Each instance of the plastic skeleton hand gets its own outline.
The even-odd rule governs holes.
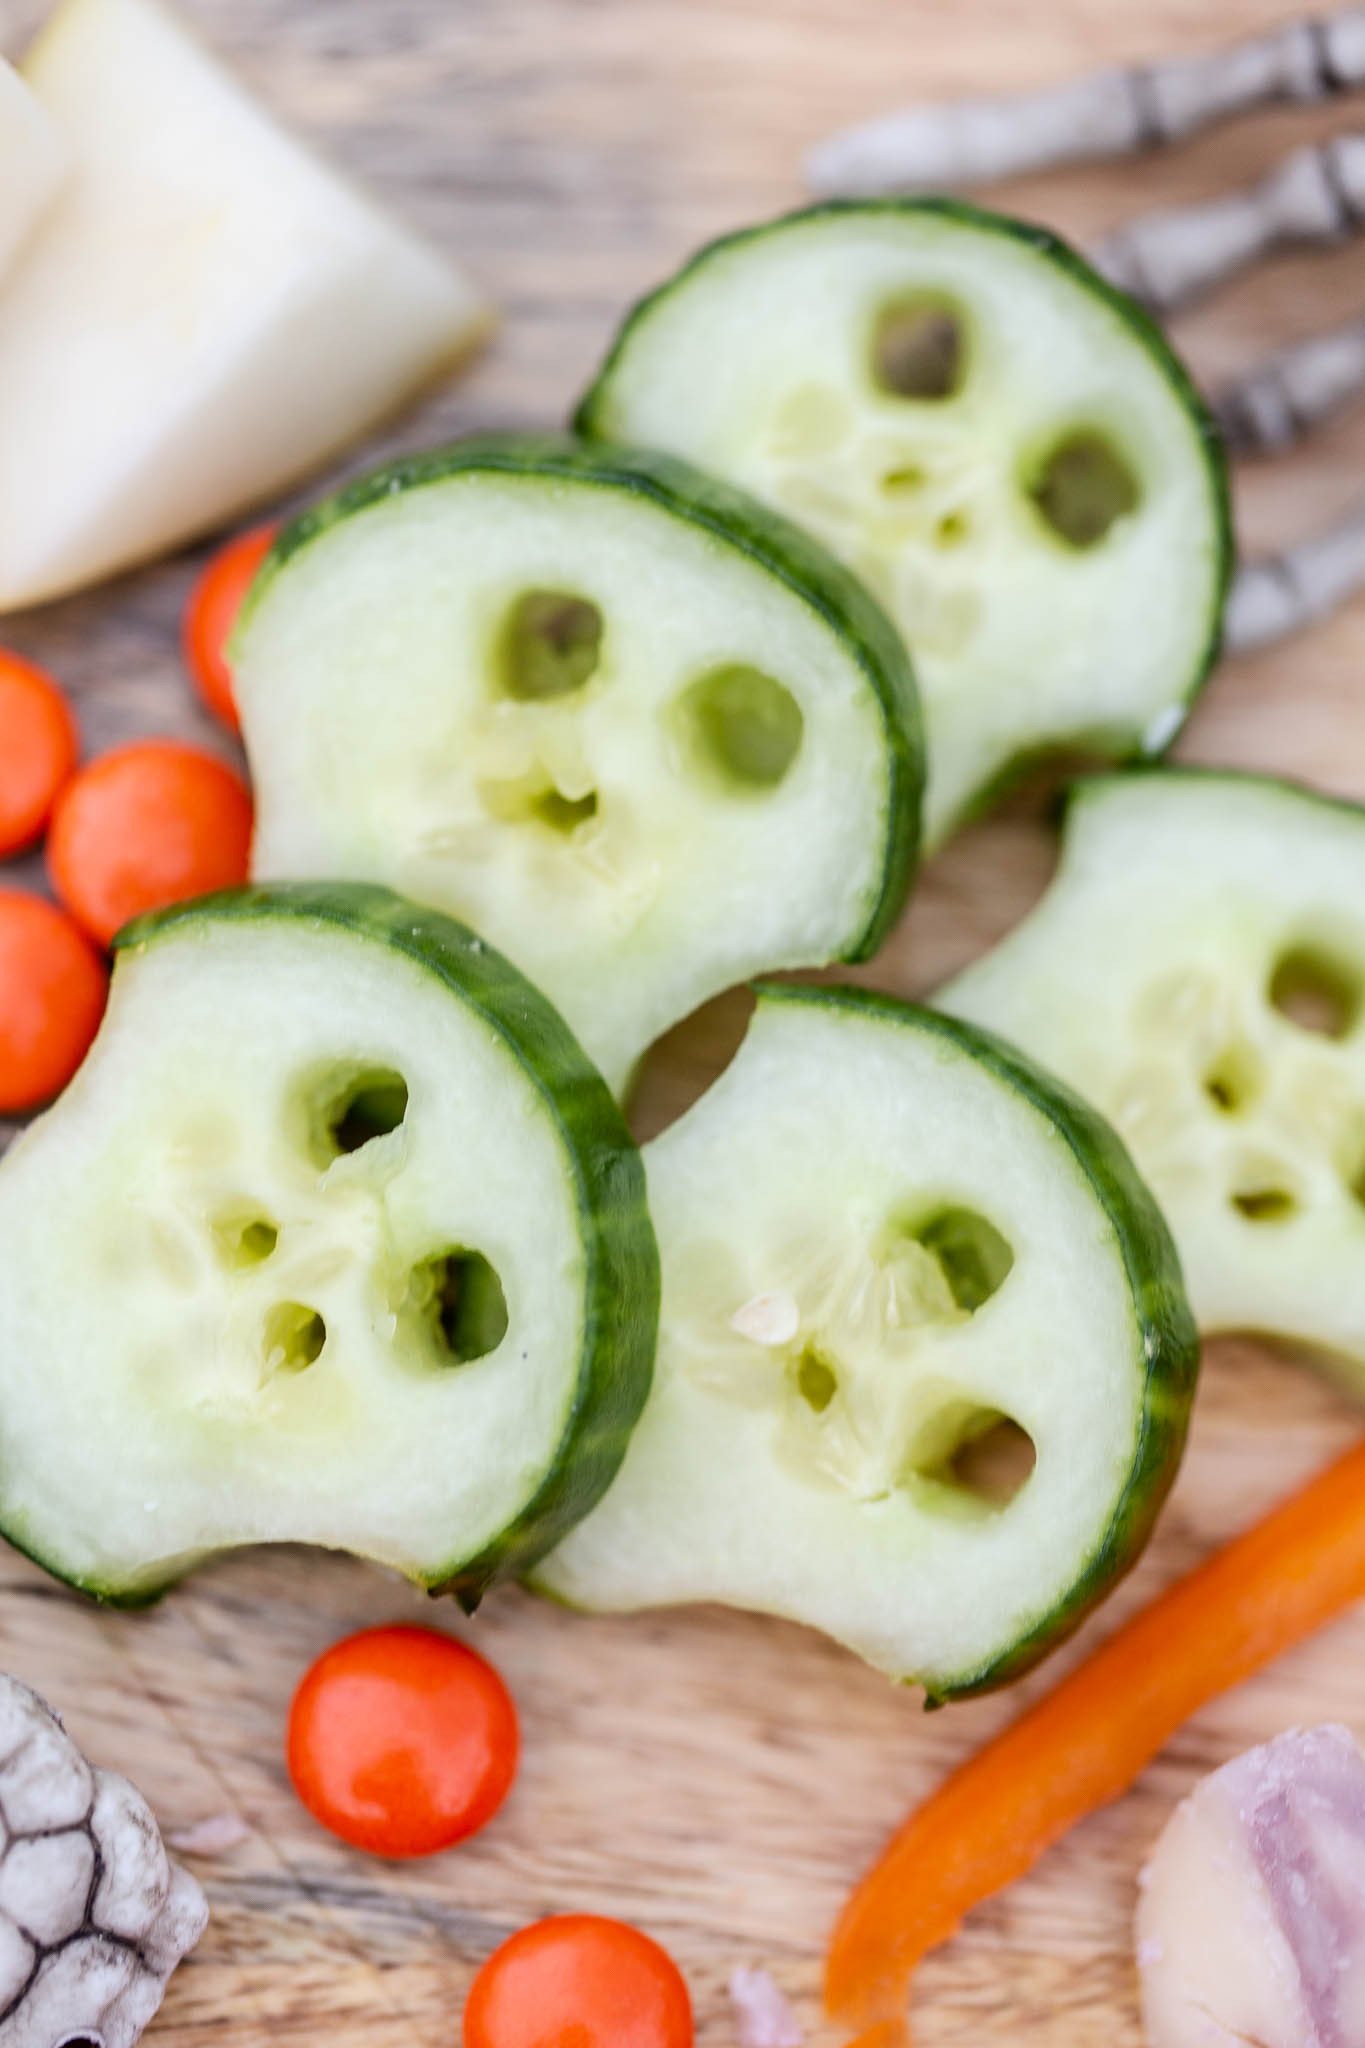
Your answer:
[[[807,172],[817,191],[850,194],[956,188],[1083,160],[1121,157],[1180,140],[1228,116],[1285,101],[1309,104],[1365,87],[1365,7],[1300,21],[1210,55],[1106,71],[1043,92],[906,109],[834,136],[811,152]],[[1129,223],[1090,252],[1097,269],[1158,315],[1172,312],[1277,248],[1334,245],[1365,229],[1365,135],[1363,131],[1296,149],[1256,185],[1209,202],[1159,211]],[[1268,453],[1288,447],[1365,390],[1365,319],[1278,352],[1211,397],[1212,408],[1233,453]],[[1365,586],[1365,507],[1363,503],[1337,525],[1279,554],[1242,564],[1225,616],[1225,645],[1237,651],[1290,635]]]
[[[0,1675],[0,2048],[60,2048],[69,2043],[93,2043],[98,2048],[131,2048],[156,2012],[173,1969],[203,1933],[209,1913],[198,1882],[168,1858],[150,1808],[126,1779],[89,1765],[44,1702],[16,1679]]]

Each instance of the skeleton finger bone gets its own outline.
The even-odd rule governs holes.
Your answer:
[[[1284,638],[1334,610],[1350,596],[1365,587],[1365,504],[1363,500],[1340,522],[1279,553],[1246,561],[1238,570],[1224,617],[1224,647],[1230,652],[1248,651]]]
[[[868,196],[886,192],[958,189],[1064,164],[1122,157],[1178,140],[1227,117],[1278,102],[1314,103],[1365,84],[1365,9],[1355,8],[1321,19],[1300,21],[1209,54],[1099,72],[1040,92],[911,107],[840,132],[813,149],[807,161],[808,180],[816,192]]]
[[[1284,451],[1365,391],[1365,317],[1325,334],[1311,337],[1264,358],[1213,395],[1210,405],[1231,453],[1239,455],[1275,454]]]
[[[1154,313],[1166,314],[1211,290],[1248,265],[1279,249],[1339,244],[1365,226],[1365,133],[1351,133],[1293,151],[1259,184],[1207,202],[1150,213],[1124,225],[1089,252],[1097,270]]]

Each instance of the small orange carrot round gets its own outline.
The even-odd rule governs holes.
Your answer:
[[[36,1108],[51,1100],[71,1079],[93,1040],[104,1009],[108,978],[105,963],[76,924],[52,903],[24,891],[0,887],[0,1114],[16,1114]]]
[[[954,1933],[966,1913],[1024,1873],[1083,1816],[1119,1797],[1192,1713],[1365,1596],[1365,1446],[1362,1442],[1262,1521],[1148,1604],[1052,1691],[960,1767],[911,1815],[844,1907],[827,1959],[826,2002],[831,2015],[869,2030],[859,2044],[887,2048],[906,2040],[904,2017],[909,1979],[920,1958]]]
[[[0,858],[20,850],[39,837],[59,792],[76,768],[79,739],[73,711],[59,686],[48,673],[7,650],[0,650]]]
[[[66,784],[54,808],[46,848],[47,871],[55,894],[99,945],[106,947],[122,924],[140,914],[190,897],[241,884],[247,876],[252,816],[251,797],[242,777],[212,753],[170,739],[152,738],[126,743],[91,762]]]
[[[277,521],[250,528],[218,550],[205,565],[192,590],[183,622],[183,649],[187,666],[207,707],[234,732],[239,728],[231,669],[226,650],[236,620],[255,575],[280,530]]]

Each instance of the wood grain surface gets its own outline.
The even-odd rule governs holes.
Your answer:
[[[469,1974],[495,1942],[549,1910],[597,1909],[634,1919],[673,1950],[692,1984],[703,2048],[737,2041],[724,1984],[737,1963],[768,1966],[822,2048],[816,2000],[820,1948],[842,1896],[905,1807],[1018,1707],[1017,1694],[932,1715],[811,1633],[714,1609],[603,1622],[571,1617],[512,1592],[497,1597],[466,1633],[503,1668],[524,1714],[525,1768],[507,1809],[483,1837],[443,1859],[395,1868],[346,1852],[311,1824],[287,1788],[280,1737],[290,1692],[309,1658],[351,1627],[429,1611],[383,1575],[325,1555],[281,1551],[222,1560],[145,1616],[104,1614],[0,1552],[0,1662],[44,1691],[97,1759],[134,1776],[172,1827],[230,1809],[251,1832],[229,1855],[198,1865],[214,1911],[203,1945],[175,1979],[152,2037],[170,2048],[320,2042],[346,2048],[438,2048],[455,2043]],[[627,302],[708,235],[798,201],[800,151],[829,129],[899,98],[1043,83],[1099,62],[1201,47],[1285,17],[1267,0],[1070,0],[1029,9],[1001,0],[515,0],[181,0],[202,31],[268,104],[463,258],[505,310],[504,330],[475,370],[382,444],[403,447],[482,426],[559,422]],[[1365,1731],[1365,1614],[1358,1614],[1195,1719],[1125,1801],[1084,1825],[920,1971],[915,2036],[924,2047],[1134,2048],[1139,2039],[1129,1927],[1139,1859],[1195,1774],[1290,1723],[1332,1717]],[[1308,1474],[1360,1429],[1360,1414],[1300,1361],[1231,1341],[1210,1348],[1190,1456],[1151,1552],[1088,1638]],[[1188,758],[1268,766],[1365,799],[1365,604],[1282,650],[1220,670],[1180,747]],[[77,695],[90,751],[140,731],[182,732],[222,745],[187,693],[177,653],[178,618],[196,560],[187,556],[78,600],[3,623],[5,640],[53,666]],[[865,979],[920,992],[1009,926],[1041,888],[1052,858],[1036,795],[952,846],[925,876],[906,924]],[[1244,122],[1164,160],[1019,184],[1002,199],[1084,239],[1143,205],[1206,194],[1260,170],[1293,141],[1350,121],[1344,108]],[[1365,306],[1360,249],[1271,264],[1180,326],[1196,371],[1207,379]],[[1303,530],[1365,491],[1365,408],[1300,455],[1237,479],[1244,540],[1256,548]],[[636,1115],[655,1129],[716,1072],[743,1023],[744,1003],[733,997],[674,1034],[650,1061]],[[42,0],[0,0],[0,49],[18,51],[42,14]]]

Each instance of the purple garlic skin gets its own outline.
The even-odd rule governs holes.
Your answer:
[[[1144,2024],[1150,2048],[1359,2048],[1365,2048],[1365,1761],[1348,1730],[1334,1725],[1289,1732],[1239,1757],[1203,1781],[1172,1815],[1142,1876],[1136,1929]]]
[[[143,1798],[125,1779],[89,1765],[44,1702],[17,1679],[0,1674],[0,2048],[61,2048],[70,2041],[94,2042],[98,2048],[132,2048],[159,2007],[168,1977],[208,1924],[208,1908],[197,1881],[167,1857],[155,1819]]]

